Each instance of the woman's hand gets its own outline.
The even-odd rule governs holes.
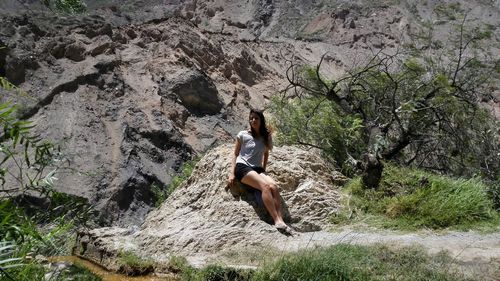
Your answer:
[[[227,182],[227,185],[226,190],[232,187],[234,187],[235,183],[235,178],[234,174],[229,174]]]

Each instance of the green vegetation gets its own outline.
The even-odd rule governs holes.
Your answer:
[[[182,274],[182,280],[203,281],[233,280],[245,281],[253,280],[251,279],[253,271],[247,270],[242,270],[216,265],[210,265],[200,270],[194,270],[190,271],[190,274]]]
[[[119,268],[119,272],[124,274],[133,276],[138,275],[144,275],[149,273],[153,271],[153,267],[154,265],[153,261],[148,259],[144,259],[138,256],[134,253],[130,251],[120,252],[118,264],[119,262]]]
[[[492,200],[488,196],[488,188],[478,179],[455,179],[414,169],[396,167],[392,165],[387,165],[382,176],[382,180],[378,189],[366,189],[362,187],[362,183],[359,177],[352,180],[347,184],[345,192],[349,201],[344,203],[344,210],[339,214],[332,217],[332,222],[342,224],[363,220],[364,222],[368,221],[386,227],[405,229],[412,229],[425,227],[434,229],[450,227],[468,229],[475,226],[481,228],[498,230],[500,223],[500,218],[493,208]]]
[[[15,201],[11,200],[4,200],[0,201],[0,268],[5,273],[0,275],[0,280],[11,280],[7,275],[16,280],[24,280],[28,281],[37,280],[45,280],[45,274],[50,270],[32,259],[37,255],[49,256],[60,255],[65,255],[69,254],[74,238],[74,230],[75,226],[79,221],[83,217],[73,216],[71,211],[65,212],[64,215],[54,215],[65,209],[75,208],[78,203],[70,203],[71,199],[67,199],[65,204],[58,205],[52,209],[39,209],[35,210],[32,205],[30,210],[17,206]],[[66,278],[70,276],[76,276],[74,280],[99,280],[92,274],[81,268],[75,267],[71,267],[61,272],[59,272],[50,280],[67,280]],[[75,213],[81,213],[75,209],[72,209]],[[31,211],[38,215],[30,215]],[[21,205],[29,205],[25,203]]]
[[[96,276],[87,269],[77,265],[70,266],[61,270],[52,269],[55,271],[49,272],[46,267],[35,262],[31,262],[26,264],[21,268],[19,268],[15,271],[10,273],[15,275],[9,275],[12,279],[9,278],[0,274],[0,281],[10,281],[14,280],[19,281],[43,281],[47,280],[56,281],[65,281],[69,280],[80,281],[101,281],[102,279]]]
[[[271,261],[263,262],[264,266],[256,271],[226,268],[216,265],[211,265],[202,269],[195,269],[188,266],[186,260],[178,257],[173,260],[176,265],[182,280],[248,280],[257,281],[288,280],[299,280],[303,281],[312,280],[424,280],[472,280],[453,270],[454,260],[446,253],[442,252],[432,256],[426,254],[425,250],[417,247],[408,247],[393,249],[382,245],[368,246],[362,246],[346,244],[341,244],[330,247],[306,250],[275,257]]]
[[[2,159],[0,162],[0,191],[4,198],[11,198],[14,196],[22,195],[32,192],[36,192],[47,197],[52,190],[51,186],[55,179],[55,173],[62,162],[62,158],[57,147],[51,143],[42,139],[39,135],[31,133],[32,126],[31,122],[18,119],[16,112],[16,106],[6,103],[0,104],[0,126],[3,130],[0,133],[0,155]],[[4,186],[9,180],[9,187]],[[48,167],[53,168],[47,172]],[[16,88],[6,88],[12,90]]]
[[[272,124],[279,130],[275,141],[282,144],[298,144],[321,149],[325,157],[341,168],[344,174],[355,177],[344,191],[343,210],[331,218],[335,224],[366,222],[379,226],[403,229],[433,228],[480,229],[485,231],[498,230],[500,223],[500,163],[497,158],[500,153],[500,123],[479,105],[482,96],[490,91],[491,72],[498,68],[498,61],[481,58],[476,54],[485,47],[481,42],[491,37],[491,26],[468,28],[464,19],[458,26],[459,38],[449,38],[446,45],[434,38],[430,24],[405,49],[394,55],[377,55],[371,58],[365,66],[351,70],[341,78],[329,79],[320,73],[321,61],[317,66],[291,65],[286,74],[290,84],[286,91],[272,99],[270,107],[273,115]],[[460,11],[459,5],[436,6],[441,15],[448,12],[449,18]],[[439,56],[429,55],[428,49],[440,50]],[[438,61],[444,57],[448,58],[448,65]]]
[[[212,281],[225,280],[238,280],[243,281],[250,280],[253,273],[253,271],[249,270],[243,270],[226,267],[218,265],[210,265],[200,269],[192,268],[184,257],[174,256],[170,258],[168,266],[169,271],[178,275],[181,280],[198,281],[207,281],[214,280]]]
[[[273,113],[280,122],[276,122],[282,142],[289,144],[300,144],[320,148],[345,171],[358,170],[365,187],[377,188],[383,168],[382,161],[391,161],[400,165],[417,167],[458,176],[479,176],[494,181],[500,179],[500,163],[497,158],[500,154],[499,123],[490,113],[480,106],[481,99],[491,91],[492,74],[496,66],[495,58],[488,58],[487,43],[483,41],[489,39],[493,33],[488,26],[467,26],[468,22],[464,20],[456,23],[458,32],[447,38],[435,38],[432,25],[428,25],[422,31],[412,35],[413,40],[395,54],[388,55],[381,52],[366,60],[363,66],[349,70],[343,76],[327,79],[320,73],[323,58],[315,68],[291,64],[286,73],[289,85],[273,103]],[[349,135],[352,130],[355,136]]]
[[[155,202],[155,207],[159,207],[172,193],[175,190],[185,181],[190,177],[196,165],[201,158],[201,157],[194,158],[196,159],[185,161],[180,168],[178,173],[173,177],[171,181],[166,187],[158,183],[153,183],[151,187],[151,191],[154,195],[156,199]]]
[[[275,263],[271,264],[256,272],[252,280],[258,281],[263,280],[361,280],[458,280],[468,280],[457,274],[450,273],[449,263],[451,259],[444,253],[433,257],[426,255],[422,249],[416,248],[403,248],[395,251],[384,246],[360,246],[343,244],[323,249],[310,250],[284,256]]]
[[[348,163],[350,157],[349,152],[359,154],[365,149],[365,145],[359,141],[362,137],[362,120],[355,116],[342,116],[341,111],[337,105],[329,102],[325,99],[312,97],[307,99],[283,99],[276,96],[272,98],[271,109],[273,113],[272,124],[279,129],[278,133],[275,139],[276,143],[299,144],[320,148],[326,158],[330,158],[334,162],[340,164],[344,173],[350,176],[352,168]],[[309,67],[306,71],[310,72]]]
[[[87,9],[87,7],[84,1],[82,0],[42,0],[41,3],[46,7],[52,10],[54,10],[58,12],[69,14],[78,14],[85,13]]]
[[[38,135],[32,133],[33,126],[30,121],[19,120],[15,105],[3,102],[0,106],[0,154],[1,158],[0,166],[0,260],[1,280],[45,280],[45,274],[50,270],[34,261],[33,257],[40,254],[45,256],[69,254],[70,250],[70,244],[74,237],[74,229],[87,223],[91,215],[91,209],[86,200],[74,197],[55,191],[53,185],[57,178],[57,173],[64,163],[63,158],[58,148]],[[69,276],[85,276],[73,280],[95,280],[86,273],[76,268],[55,274],[51,280],[65,280]],[[0,86],[7,91],[14,91],[22,94],[21,90],[4,78],[0,76]]]

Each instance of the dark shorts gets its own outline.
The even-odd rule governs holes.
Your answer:
[[[255,171],[260,174],[261,173],[265,172],[265,170],[261,167],[251,167],[247,165],[241,163],[237,163],[235,169],[235,175],[239,182],[240,181],[241,181],[244,176],[249,172],[251,171]]]

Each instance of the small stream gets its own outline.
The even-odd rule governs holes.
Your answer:
[[[50,257],[49,260],[51,262],[59,262],[63,263],[76,264],[87,269],[100,278],[104,281],[177,281],[179,280],[171,277],[144,276],[128,276],[108,271],[102,267],[96,264],[84,259],[80,258],[76,256],[56,256],[54,257]]]

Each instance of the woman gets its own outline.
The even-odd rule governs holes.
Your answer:
[[[276,228],[281,231],[291,235],[291,230],[285,223],[282,217],[280,196],[274,180],[264,173],[266,168],[269,152],[272,148],[272,141],[270,132],[266,126],[265,119],[262,112],[252,109],[249,115],[249,121],[250,129],[238,132],[232,163],[231,171],[228,181],[229,185],[233,186],[236,178],[242,183],[261,191],[263,203],[273,220]]]

